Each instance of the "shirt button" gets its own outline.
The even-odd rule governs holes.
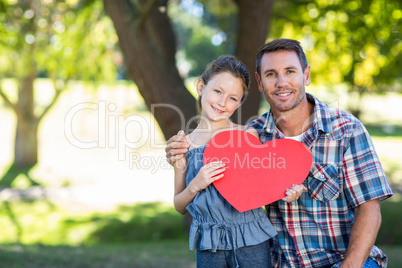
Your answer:
[[[307,255],[307,252],[305,251],[300,251],[300,255],[303,256]]]
[[[326,177],[322,174],[322,175],[319,177],[323,179],[324,178]]]

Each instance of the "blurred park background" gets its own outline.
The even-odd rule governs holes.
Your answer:
[[[173,170],[166,162],[164,150],[166,140],[180,129],[190,130],[194,126],[190,119],[195,115],[194,81],[202,72],[206,64],[222,54],[236,54],[248,67],[252,75],[255,70],[255,57],[259,47],[267,41],[281,37],[299,39],[304,47],[312,72],[312,85],[305,89],[326,103],[354,114],[365,124],[371,136],[394,193],[392,198],[382,203],[383,223],[376,242],[390,258],[389,267],[401,267],[402,263],[402,130],[402,51],[401,28],[402,8],[400,0],[215,0],[103,0],[0,0],[0,262],[0,267],[195,267],[195,254],[189,251],[185,219],[173,209]],[[249,97],[233,120],[244,123],[270,108],[258,91],[254,79]]]

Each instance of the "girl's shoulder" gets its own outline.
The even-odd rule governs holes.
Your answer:
[[[208,143],[209,139],[207,139],[198,133],[194,131],[186,135],[187,142],[190,144],[189,150],[204,146]]]
[[[233,123],[232,124],[227,130],[244,130],[245,128],[245,126],[243,125],[241,125]]]
[[[252,127],[248,127],[249,128],[245,129],[246,127],[245,125],[240,125],[234,124],[233,130],[242,130],[249,133],[258,138],[259,138],[259,135],[256,129]]]
[[[256,129],[252,127],[248,127],[245,131],[251,134],[257,138],[259,138],[259,134],[257,130]]]

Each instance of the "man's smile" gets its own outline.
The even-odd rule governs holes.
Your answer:
[[[294,92],[290,91],[291,92],[287,91],[286,92],[282,91],[279,91],[281,92],[276,92],[274,95],[280,99],[284,100],[289,98],[292,94]]]

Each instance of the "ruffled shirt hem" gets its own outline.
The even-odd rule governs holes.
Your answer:
[[[243,223],[221,222],[223,223],[210,223],[202,222],[196,219],[193,220],[190,230],[190,250],[196,249],[199,250],[208,250],[215,252],[218,250],[231,250],[242,247],[256,245],[261,243],[277,235],[277,233],[261,208],[256,210],[261,210],[261,216],[252,221]]]

